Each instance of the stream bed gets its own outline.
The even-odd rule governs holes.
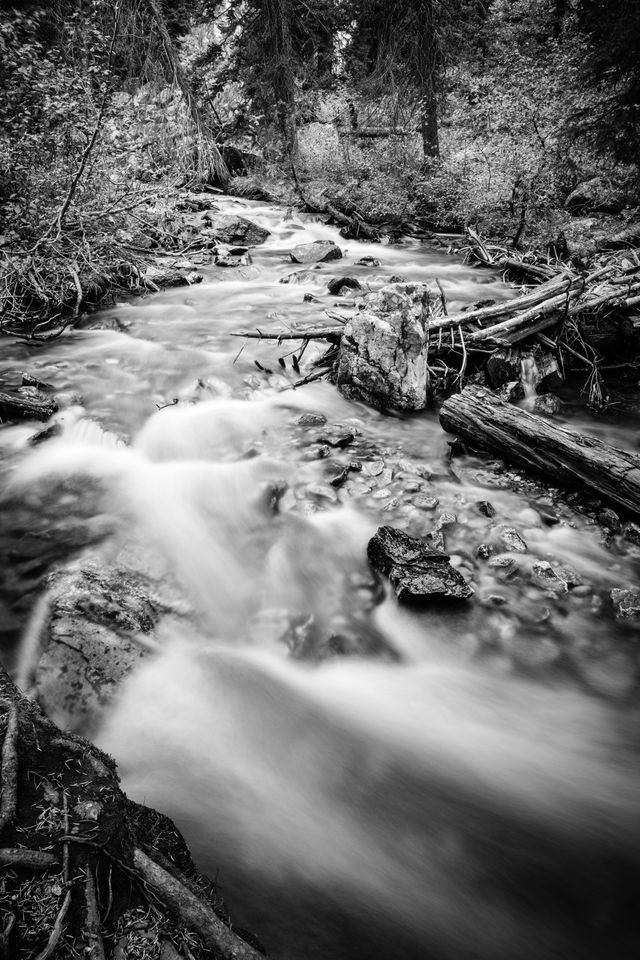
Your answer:
[[[375,289],[394,277],[442,284],[451,311],[481,299],[513,296],[499,278],[415,240],[381,246],[341,239],[334,228],[262,203],[221,197],[220,211],[244,215],[272,232],[245,267],[200,266],[204,282],[115,305],[49,345],[3,342],[0,376],[8,382],[25,370],[66,396],[60,435],[32,449],[33,424],[0,428],[3,475],[27,525],[46,524],[52,538],[74,520],[68,555],[84,545],[109,562],[123,555],[172,585],[175,606],[161,622],[152,645],[101,717],[94,740],[116,758],[127,794],[170,815],[182,831],[200,868],[218,880],[235,922],[257,933],[272,956],[284,960],[629,958],[640,950],[637,896],[640,853],[637,684],[639,635],[633,623],[617,617],[610,591],[637,588],[640,545],[596,520],[602,505],[545,488],[491,458],[452,453],[435,412],[395,417],[346,400],[326,381],[284,390],[306,373],[322,346],[310,345],[296,374],[291,359],[295,344],[243,341],[230,332],[293,323],[326,323],[325,308],[348,316],[354,297],[328,295],[327,280],[345,274]],[[436,534],[475,593],[471,601],[407,610],[372,580],[366,561],[366,543],[382,524],[399,527],[416,536]],[[14,625],[6,631],[5,659],[23,680],[34,673],[39,641],[35,612],[18,640]],[[568,405],[571,424],[632,449],[639,443],[633,422],[597,420]],[[319,239],[336,240],[345,258],[310,269],[292,264],[287,253],[294,245]],[[362,257],[376,257],[381,266],[356,265]]]

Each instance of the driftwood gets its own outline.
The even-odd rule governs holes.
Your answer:
[[[445,430],[458,435],[477,448],[494,451],[503,458],[549,481],[571,488],[586,489],[636,517],[640,517],[640,456],[612,446],[600,440],[574,432],[504,401],[483,388],[469,387],[446,401],[440,410],[440,423]]]
[[[340,326],[313,328],[299,328],[283,331],[263,331],[259,329],[246,331],[233,331],[230,335],[249,339],[282,341],[299,340],[313,340],[324,339],[330,342],[339,342],[344,332],[344,325]]]

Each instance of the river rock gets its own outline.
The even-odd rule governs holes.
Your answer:
[[[329,281],[328,286],[329,293],[333,295],[338,296],[350,290],[354,290],[358,291],[363,289],[360,283],[356,278],[348,277],[337,277]]]
[[[305,284],[315,282],[319,279],[318,274],[310,270],[305,271],[297,271],[287,275],[279,280],[279,283],[284,284]]]
[[[535,561],[532,566],[532,580],[538,586],[557,594],[566,593],[568,589],[568,584],[552,566],[548,561]]]
[[[310,263],[331,261],[341,259],[343,255],[339,246],[332,241],[325,241],[320,240],[309,243],[299,244],[290,252],[290,259],[295,263],[306,264]]]
[[[381,409],[420,410],[426,407],[429,378],[427,364],[427,327],[429,315],[429,291],[427,285],[416,283],[389,285],[365,298],[363,307],[347,322],[341,342],[336,379],[340,392],[349,399],[361,400]]]
[[[498,538],[500,542],[507,551],[524,553],[527,552],[527,546],[525,542],[513,527],[503,525],[498,528]]]
[[[621,528],[621,522],[617,513],[612,508],[605,508],[598,512],[597,519],[599,524],[603,527],[616,534]]]
[[[615,613],[616,620],[621,621],[640,621],[640,590],[634,589],[613,588],[610,593]]]
[[[218,213],[213,213],[209,220],[207,234],[222,243],[250,247],[260,245],[270,236],[270,232],[265,228],[245,218],[233,215]]]
[[[373,256],[365,256],[356,261],[356,265],[365,266],[369,267],[376,268],[381,266],[381,261]]]
[[[554,416],[561,413],[563,406],[562,402],[558,397],[551,393],[547,393],[536,397],[533,406],[533,412],[539,414],[550,416]]]
[[[325,415],[320,413],[305,413],[298,417],[295,424],[306,427],[321,426],[327,423],[327,419]]]
[[[424,540],[409,535],[393,527],[382,526],[368,543],[367,554],[372,567],[387,576],[400,602],[417,602],[443,598],[456,599],[466,599],[473,595],[473,589],[452,565],[447,554],[431,550]]]
[[[633,522],[627,522],[623,528],[623,537],[626,541],[635,545],[640,546],[640,526]]]
[[[35,678],[39,700],[46,714],[55,722],[68,729],[85,731],[93,729],[124,679],[148,652],[159,612],[149,596],[149,585],[141,576],[102,561],[84,558],[53,574],[49,582],[50,601],[44,651],[37,666]]]

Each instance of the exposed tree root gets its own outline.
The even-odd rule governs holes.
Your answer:
[[[1,755],[1,787],[0,810],[0,834],[12,823],[16,816],[17,800],[18,759],[17,747],[18,727],[18,715],[16,703],[5,704],[6,712],[6,726]]]
[[[197,874],[183,841],[171,822],[155,812],[128,801],[119,788],[114,764],[87,741],[65,736],[15,688],[4,671],[0,670],[0,697],[5,708],[6,726],[2,751],[2,842],[0,858],[5,874],[0,893],[0,960],[66,960],[83,955],[91,960],[140,959],[150,956],[149,943],[164,944],[162,956],[211,960],[255,960],[263,954],[231,928],[224,906],[212,885]]]

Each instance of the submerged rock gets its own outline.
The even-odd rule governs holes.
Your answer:
[[[290,252],[290,257],[293,262],[303,264],[318,262],[326,262],[341,259],[343,255],[339,246],[332,241],[325,241],[320,240],[309,243],[299,244]]]
[[[429,315],[429,291],[427,285],[416,283],[389,285],[365,298],[364,307],[348,321],[341,341],[336,380],[340,392],[349,399],[361,400],[381,409],[420,410],[426,407],[429,378],[427,363],[427,330]]]
[[[279,283],[284,284],[306,284],[318,281],[319,277],[318,274],[310,270],[305,271],[297,271],[287,275],[279,280]]]
[[[379,527],[374,537],[369,541],[367,552],[372,567],[389,578],[400,602],[417,602],[441,598],[466,599],[473,595],[473,589],[452,565],[447,554],[433,550],[422,540],[390,526]]]

